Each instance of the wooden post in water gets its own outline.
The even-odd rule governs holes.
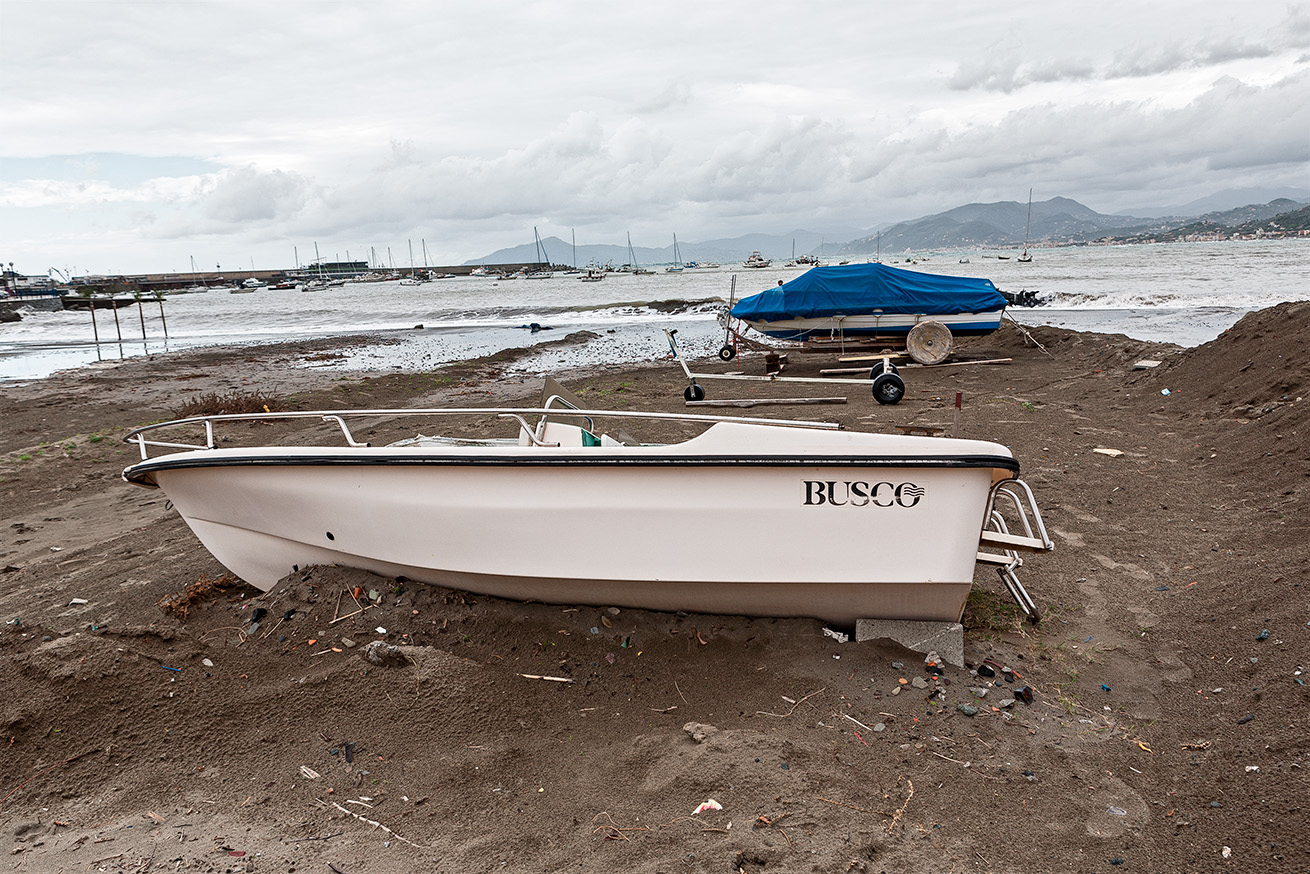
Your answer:
[[[98,350],[99,348],[98,327],[96,321],[95,314],[94,299],[88,299],[93,326],[93,335]]]
[[[139,293],[136,298],[138,305],[138,312],[141,326],[143,342],[146,340],[146,331],[144,322],[143,307],[142,300]]]
[[[164,315],[164,305],[162,293],[157,293],[156,297],[159,304],[161,319],[165,338],[168,339],[168,334],[166,322]]]
[[[121,327],[117,313],[117,306],[111,297],[111,302],[110,306],[112,311],[113,312],[117,335],[120,346],[122,342]]]

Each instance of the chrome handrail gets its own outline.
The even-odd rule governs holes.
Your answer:
[[[218,448],[213,429],[216,423],[227,422],[314,419],[321,421],[338,421],[349,443],[353,439],[344,424],[344,419],[363,417],[400,417],[469,415],[488,416],[543,416],[560,413],[561,407],[518,407],[434,408],[398,409],[331,410],[224,414],[191,417],[154,423],[133,429],[124,435],[123,442],[140,445],[143,460],[148,458],[147,447],[197,450]],[[706,424],[725,422],[833,430],[842,430],[839,423],[704,414],[575,409],[572,413],[580,417],[692,422]],[[204,425],[206,441],[202,444],[170,442],[150,439],[144,435],[161,429],[181,427],[190,425]]]

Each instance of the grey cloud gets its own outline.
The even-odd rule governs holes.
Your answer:
[[[651,114],[675,107],[686,105],[691,101],[691,87],[681,80],[675,80],[668,85],[664,91],[652,98],[637,105],[634,110],[640,114]]]
[[[292,216],[303,208],[308,197],[310,183],[304,177],[279,170],[261,171],[251,166],[230,171],[220,176],[211,190],[205,192],[199,201],[204,216],[218,223],[238,223],[270,220]]]

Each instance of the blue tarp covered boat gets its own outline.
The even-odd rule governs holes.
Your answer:
[[[791,281],[741,300],[731,309],[731,315],[764,334],[783,339],[805,340],[823,336],[850,335],[887,337],[904,336],[919,322],[931,320],[945,324],[954,335],[979,335],[996,331],[1008,299],[988,279],[927,274],[874,263],[813,268]]]

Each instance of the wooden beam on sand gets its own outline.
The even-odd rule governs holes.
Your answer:
[[[837,404],[844,404],[848,402],[845,396],[837,397],[776,398],[756,399],[730,399],[691,401],[684,402],[687,407],[725,407],[748,408],[758,406],[796,405]]]
[[[839,362],[869,361],[880,360],[886,358],[894,358],[907,357],[908,352],[885,352],[876,354],[872,353],[856,355],[845,355],[838,358]]]
[[[1002,358],[1000,359],[991,359],[953,362],[934,365],[925,365],[914,363],[909,363],[897,366],[902,369],[914,368],[927,369],[973,365],[990,365],[1011,363],[1013,358]],[[820,375],[832,375],[866,373],[871,369],[867,367],[857,367],[853,368],[833,368],[820,370]]]
[[[951,367],[974,365],[988,365],[1007,364],[1012,362],[1013,358],[1000,358],[998,359],[987,359],[952,362],[934,365],[908,364],[902,365],[903,368],[918,368],[925,369]]]

